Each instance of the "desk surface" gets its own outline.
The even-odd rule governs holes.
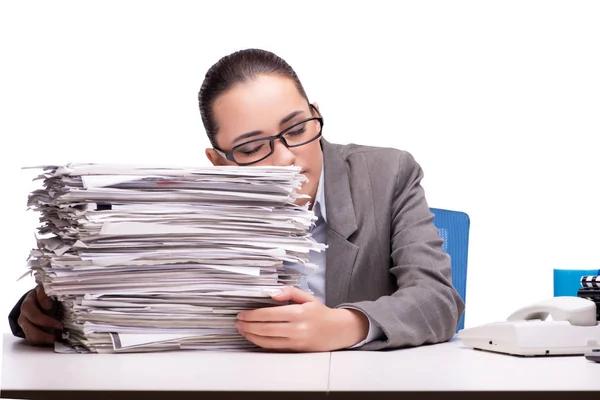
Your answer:
[[[586,360],[583,356],[530,358],[517,357],[479,351],[464,347],[459,340],[441,344],[401,350],[376,352],[348,351],[329,353],[295,354],[190,351],[144,354],[56,354],[51,349],[32,347],[9,335],[5,335],[1,386],[5,397],[12,392],[75,391],[162,391],[166,393],[200,391],[318,392],[322,394],[349,391],[486,391],[490,390],[533,391],[565,390],[572,391],[600,390],[600,364]]]
[[[224,390],[235,391],[326,391],[328,382],[330,353],[283,354],[276,353],[184,351],[145,354],[141,353],[123,354],[57,354],[50,348],[40,348],[29,346],[22,340],[6,334],[4,338],[4,348],[1,387],[3,391],[43,391],[52,390],[87,391],[103,390],[120,391],[216,391]]]
[[[329,391],[336,391],[489,391],[553,391],[558,390],[581,391],[600,390],[600,364],[586,360],[584,356],[552,357],[519,357],[475,350],[464,346],[460,340],[454,339],[447,343],[389,352],[333,352],[331,358]]]

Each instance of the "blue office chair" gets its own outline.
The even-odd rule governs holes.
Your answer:
[[[452,278],[452,283],[463,300],[466,305],[467,262],[468,258],[468,243],[470,223],[469,217],[466,213],[462,212],[433,208],[429,209],[434,215],[434,224],[438,230],[440,237],[444,240],[443,249],[451,256]],[[463,314],[459,323],[457,331],[464,328],[464,323],[465,315]]]

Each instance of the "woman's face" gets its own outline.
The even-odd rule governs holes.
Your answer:
[[[216,123],[219,128],[215,139],[219,148],[227,153],[235,146],[252,140],[276,135],[294,124],[314,116],[306,100],[299,92],[291,79],[275,75],[259,75],[254,79],[235,85],[216,99],[213,108]],[[269,157],[253,165],[258,166],[299,166],[309,181],[303,184],[300,193],[310,195],[313,205],[322,168],[322,151],[318,139],[299,147],[287,148],[279,139],[274,142],[274,152]],[[214,165],[237,165],[218,154],[214,149],[206,149],[206,155]],[[307,124],[307,129],[312,129],[318,134],[317,123]],[[297,199],[296,204],[303,205],[310,199]],[[249,147],[247,151],[256,151]],[[251,137],[245,134],[252,133]]]

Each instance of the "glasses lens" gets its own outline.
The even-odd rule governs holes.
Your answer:
[[[319,134],[321,130],[321,125],[319,120],[313,120],[297,125],[292,128],[283,135],[285,139],[289,146],[298,146],[306,143],[311,141],[316,138]]]
[[[233,157],[237,163],[250,163],[258,161],[267,156],[271,153],[270,142],[267,138],[266,140],[260,140],[254,141],[244,144],[237,148],[233,152]]]
[[[308,143],[318,138],[321,132],[322,126],[319,120],[311,120],[294,126],[283,134],[283,138],[289,147],[297,147]],[[271,152],[270,139],[251,141],[241,145],[233,150],[232,154],[235,161],[240,164],[249,164],[257,162],[269,156]]]

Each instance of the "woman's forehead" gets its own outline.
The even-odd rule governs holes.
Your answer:
[[[302,110],[305,117],[308,110],[308,104],[291,79],[272,75],[261,75],[251,80],[235,85],[217,99],[214,104],[213,111],[220,133],[238,135],[250,130],[272,129],[278,125],[283,118],[295,111]]]

